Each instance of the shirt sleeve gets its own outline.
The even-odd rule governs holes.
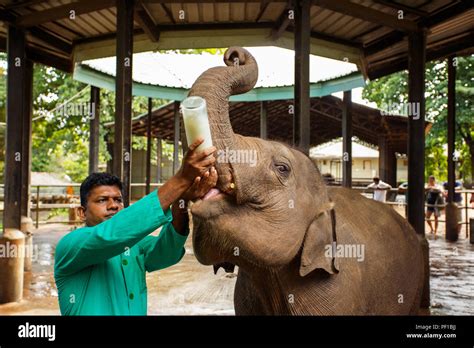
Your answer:
[[[164,225],[158,236],[148,236],[138,243],[139,248],[145,257],[145,267],[146,271],[151,272],[169,267],[177,263],[181,260],[185,253],[184,245],[187,239],[189,232],[189,227],[186,227],[186,235],[182,235],[177,232],[171,223]]]
[[[172,221],[171,209],[163,211],[156,190],[132,205],[122,210],[111,218],[95,226],[80,228],[64,236],[57,245],[55,255],[55,275],[65,275],[77,272],[89,266],[103,262],[110,258],[120,254],[131,247],[161,226]]]

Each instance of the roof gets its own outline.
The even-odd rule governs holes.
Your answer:
[[[56,173],[44,172],[31,172],[31,185],[41,185],[45,186],[52,185],[62,185],[71,183],[72,181],[68,178]]]
[[[343,153],[343,145],[341,139],[340,141],[329,143],[323,144],[316,147],[310,149],[310,157],[317,159],[330,159],[341,158]],[[379,151],[353,141],[352,144],[352,158],[379,158]]]
[[[427,30],[427,60],[437,59],[454,54],[469,54],[473,52],[473,37],[472,20],[474,13],[472,1],[448,0],[312,0],[310,11],[310,52],[321,56],[356,63],[364,75],[372,79],[407,68],[408,58],[407,34],[421,29]],[[199,0],[142,0],[136,2],[134,22],[134,52],[157,50],[241,46],[277,46],[292,49],[294,45],[294,22],[288,15],[292,3],[287,0],[249,0],[245,1]],[[116,0],[2,0],[0,7],[0,47],[5,49],[7,26],[13,24],[27,29],[28,55],[31,60],[72,72],[75,62],[115,55],[116,31]]]
[[[134,82],[165,87],[189,89],[200,75],[205,71],[216,66],[225,66],[223,61],[222,54],[215,55],[205,52],[201,54],[179,54],[175,52],[163,53],[155,52],[135,53],[133,59],[134,65],[132,78]],[[255,88],[264,87],[294,86],[294,51],[277,47],[245,47],[256,59],[259,69],[259,76]],[[322,82],[349,75],[358,71],[356,64],[310,55],[310,83]],[[85,61],[81,64],[110,76],[116,77],[116,57],[110,57]]]
[[[379,110],[352,102],[353,135],[362,141],[377,147],[380,137],[386,137],[388,145],[396,152],[403,154],[407,154],[407,132],[408,118],[404,116],[382,116]],[[311,98],[310,117],[310,146],[317,146],[341,137],[342,131],[342,100],[334,96],[325,96],[323,97]],[[293,104],[293,99],[264,102],[267,109],[267,128],[268,138],[288,143],[292,143],[292,134],[293,120],[288,114],[289,107]],[[229,115],[234,132],[246,136],[259,136],[261,102],[230,102],[229,107]],[[174,128],[175,103],[170,103],[152,111],[152,136],[173,142]],[[132,132],[134,136],[145,136],[147,127],[147,115],[143,114],[132,121]],[[426,132],[430,130],[431,124],[426,122]],[[113,129],[113,122],[107,126]]]

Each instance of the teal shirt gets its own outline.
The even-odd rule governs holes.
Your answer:
[[[177,233],[173,227],[171,209],[163,213],[156,190],[132,205],[122,210],[111,218],[93,227],[85,227],[72,231],[61,239],[56,248],[54,274],[58,292],[61,315],[147,315],[147,298],[146,273],[165,268],[178,263],[184,254],[184,243],[188,237]],[[162,226],[159,236],[149,236],[153,231]]]

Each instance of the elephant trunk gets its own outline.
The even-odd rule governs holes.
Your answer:
[[[229,116],[229,110],[228,99],[230,95],[240,94],[245,93],[253,88],[258,78],[258,69],[257,64],[253,56],[245,49],[238,47],[231,47],[224,53],[224,61],[227,67],[216,67],[209,69],[199,76],[189,92],[189,96],[198,96],[202,97],[206,100],[211,131],[214,146],[220,151],[239,149],[238,139],[233,132]],[[234,194],[234,188],[231,184],[233,179],[232,168],[232,164],[219,161],[219,156],[216,166],[219,176],[217,188],[223,192]]]

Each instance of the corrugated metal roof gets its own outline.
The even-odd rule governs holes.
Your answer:
[[[133,78],[134,82],[173,88],[190,88],[200,74],[210,68],[217,66],[225,66],[221,55],[213,55],[208,53],[198,54],[189,54],[146,52],[133,55]],[[256,87],[278,87],[294,85],[294,51],[277,47],[250,47],[246,49],[256,58],[259,68],[259,76]],[[316,83],[326,81],[349,75],[358,70],[356,65],[331,59],[310,55],[310,83]],[[116,57],[110,57],[85,61],[81,64],[111,76],[115,76]]]

